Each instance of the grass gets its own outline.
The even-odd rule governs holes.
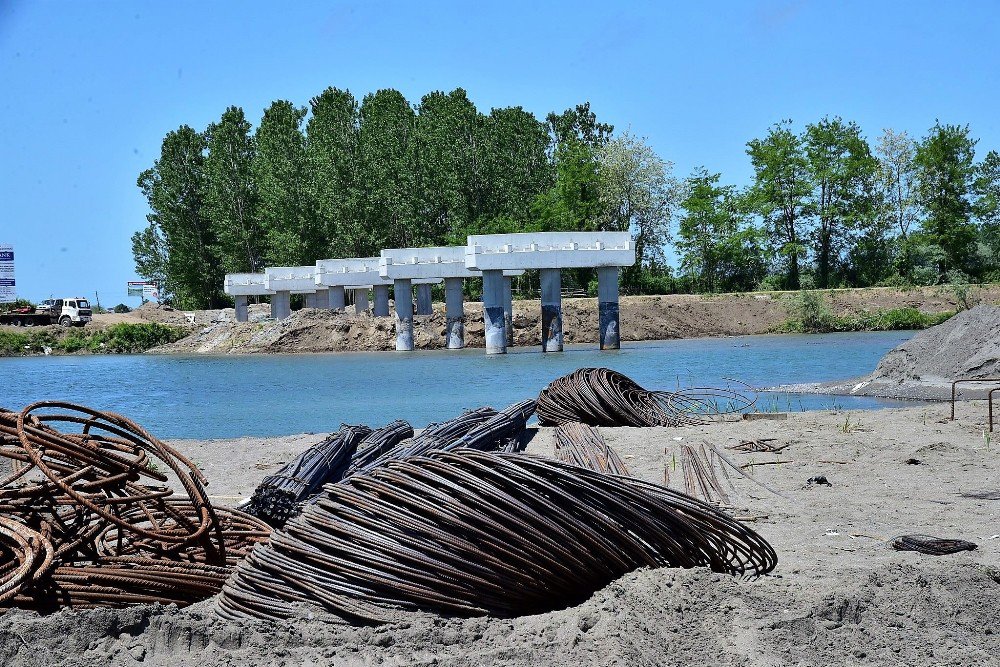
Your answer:
[[[778,328],[778,333],[815,333],[904,330],[923,329],[940,324],[957,313],[954,311],[931,313],[925,313],[913,307],[908,307],[860,312],[843,316],[834,314],[828,307],[821,294],[816,291],[804,290],[798,294],[790,309],[792,316]]]
[[[54,354],[90,353],[101,354],[123,354],[140,353],[155,347],[177,341],[186,335],[184,328],[155,323],[120,323],[103,329],[82,329],[72,328],[65,331],[51,327],[27,331],[0,330],[0,356],[24,356],[45,353],[47,347]]]

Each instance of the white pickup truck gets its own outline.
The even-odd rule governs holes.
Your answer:
[[[65,327],[76,326],[83,326],[92,320],[92,310],[88,300],[81,297],[58,299],[49,299],[42,302],[32,310],[28,308],[0,315],[0,324],[5,324],[17,326],[41,326],[51,324],[58,324]]]

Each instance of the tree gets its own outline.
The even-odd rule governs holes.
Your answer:
[[[976,173],[974,161],[976,140],[971,138],[968,126],[944,125],[937,122],[917,147],[915,154],[919,200],[925,214],[922,224],[923,231],[929,242],[940,247],[945,255],[938,263],[939,280],[945,279],[949,271],[968,271],[977,230],[971,219],[973,183]]]
[[[788,289],[798,289],[800,277],[800,259],[806,255],[806,249],[802,242],[803,237],[808,231],[809,198],[812,188],[807,160],[801,138],[791,130],[791,121],[783,121],[773,126],[764,139],[753,139],[748,144],[747,152],[755,172],[755,180],[750,193],[750,200],[754,209],[765,221],[769,228],[772,241],[778,254],[787,258],[788,265],[786,281]]]
[[[917,192],[915,154],[915,144],[905,131],[897,133],[891,129],[885,129],[879,140],[877,151],[879,161],[878,180],[878,191],[879,217],[884,227],[892,227],[898,232],[900,252],[899,272],[902,277],[909,281],[913,279],[913,264],[910,245],[910,233],[919,217],[917,202]]]
[[[167,273],[167,261],[166,242],[156,222],[152,221],[141,231],[135,232],[131,238],[131,246],[137,274],[145,280],[155,282],[160,286],[162,293],[169,294],[173,292]]]
[[[750,222],[744,199],[734,186],[719,186],[721,175],[700,168],[685,180],[682,198],[679,205],[682,212],[679,219],[676,247],[680,255],[682,271],[689,277],[696,291],[710,292],[752,290],[766,274],[767,263],[763,246],[766,239]]]
[[[599,205],[594,227],[603,231],[631,231],[636,253],[636,264],[625,270],[624,282],[627,288],[638,283],[638,272],[653,265],[665,264],[664,248],[670,237],[669,223],[677,194],[677,184],[671,174],[672,164],[661,159],[645,141],[630,134],[626,133],[605,143],[598,149],[597,158],[598,165],[597,200]]]
[[[307,110],[286,101],[275,101],[266,109],[255,136],[256,152],[251,166],[258,191],[258,207],[260,223],[266,235],[268,263],[273,266],[306,265],[324,257],[328,244],[325,226],[319,222],[310,198],[307,182],[306,142],[301,126]]]
[[[553,150],[560,145],[573,141],[578,142],[595,149],[609,141],[614,131],[614,125],[598,122],[595,113],[591,111],[589,101],[558,114],[554,112],[548,114],[546,118],[549,127],[550,139]]]
[[[833,275],[838,269],[843,252],[848,249],[851,233],[866,226],[874,216],[875,177],[878,163],[872,155],[868,144],[861,134],[860,128],[855,122],[845,123],[840,117],[828,118],[806,126],[803,143],[812,188],[806,210],[817,220],[813,232],[818,287],[825,288],[831,286]]]
[[[360,208],[364,238],[357,241],[356,246],[363,254],[378,254],[383,247],[408,247],[414,244],[412,212],[414,208],[413,194],[414,176],[408,153],[417,115],[402,94],[395,90],[385,89],[365,96],[360,107],[360,123],[358,153],[359,181],[367,186],[361,190]]]
[[[358,105],[351,92],[330,87],[310,101],[312,113],[306,128],[307,191],[319,225],[323,225],[325,238],[329,240],[327,254],[336,257],[362,256],[358,249],[363,248],[364,240],[363,219],[359,212],[361,188],[357,179]]]
[[[159,231],[140,233],[133,247],[138,270],[154,272],[162,256],[162,271],[177,303],[184,308],[210,308],[223,304],[221,289],[223,275],[216,238],[204,212],[205,175],[204,168],[206,143],[204,136],[185,124],[167,134],[161,146],[161,154],[152,167],[141,173],[137,182],[151,209],[147,221]]]
[[[421,98],[410,153],[415,185],[414,235],[419,243],[433,245],[444,243],[455,230],[464,229],[474,219],[481,208],[482,191],[480,187],[481,169],[477,147],[483,119],[463,89],[458,88],[449,93],[433,92]]]
[[[251,168],[254,152],[253,140],[250,134],[250,125],[240,107],[229,107],[218,122],[210,125],[206,132],[208,154],[205,160],[205,214],[219,240],[219,252],[225,272],[261,272],[265,265],[265,239],[257,214],[257,195]]]
[[[979,257],[982,264],[982,273],[990,280],[1000,279],[1000,153],[991,149],[977,168],[977,174],[974,184],[975,199],[974,212],[980,224],[979,241]]]

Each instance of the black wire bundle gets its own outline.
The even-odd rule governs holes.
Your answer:
[[[324,484],[339,481],[345,473],[360,442],[372,432],[365,426],[342,425],[339,431],[309,448],[274,474],[267,476],[255,490],[245,511],[278,528],[298,511],[298,505],[318,493]]]
[[[539,423],[543,425],[557,425],[569,422],[580,422],[593,426],[670,426],[705,423],[724,415],[743,412],[753,407],[755,400],[730,388],[688,388],[676,391],[649,391],[624,374],[605,368],[583,368],[556,379],[540,392],[537,404]]]
[[[256,547],[225,584],[216,609],[225,618],[288,618],[296,614],[296,603],[315,604],[351,623],[374,624],[397,620],[401,611],[419,610],[454,616],[489,615],[503,617],[539,613],[578,603],[623,574],[642,567],[708,567],[717,572],[757,577],[774,569],[776,553],[761,536],[714,507],[661,486],[626,477],[608,475],[556,461],[520,454],[490,453],[465,448],[390,461],[383,466],[324,487],[325,495],[272,535],[269,544]]]
[[[343,477],[349,476],[362,469],[396,446],[402,441],[413,437],[414,433],[412,426],[404,420],[397,420],[379,429],[374,430],[360,442]]]

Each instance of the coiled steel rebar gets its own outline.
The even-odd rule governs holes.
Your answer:
[[[539,393],[537,409],[539,422],[544,425],[557,425],[569,422],[580,422],[593,426],[674,426],[706,423],[730,415],[745,412],[752,408],[756,400],[730,388],[688,388],[672,392],[646,390],[624,374],[605,368],[582,368],[553,381]]]
[[[491,453],[463,448],[396,460],[324,488],[324,495],[242,561],[225,585],[216,607],[223,618],[286,618],[295,615],[298,602],[320,606],[346,622],[375,624],[391,621],[402,611],[420,610],[460,616],[512,616],[542,612],[579,602],[620,575],[640,567],[708,567],[718,572],[754,576],[768,573],[776,564],[776,554],[763,538],[717,509],[677,492],[632,478],[607,475],[568,464],[521,454]]]

